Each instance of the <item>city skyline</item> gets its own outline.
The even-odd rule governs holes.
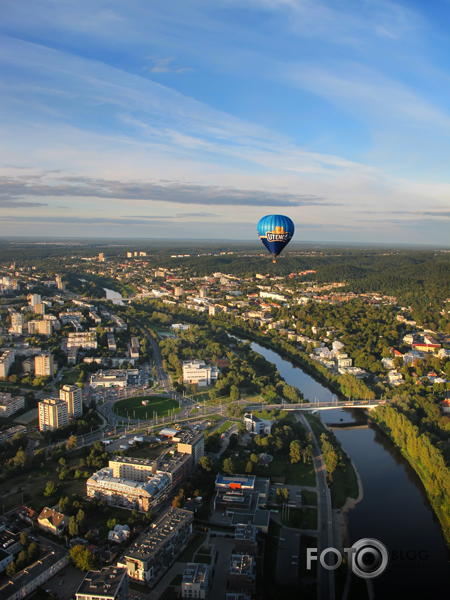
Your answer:
[[[281,0],[230,0],[162,3],[135,1],[128,3],[93,1],[88,14],[80,3],[46,1],[39,4],[4,2],[0,10],[0,100],[2,107],[0,118],[0,235],[256,240],[256,224],[262,215],[274,212],[289,215],[297,226],[294,241],[427,244],[447,244],[450,182],[446,167],[449,156],[450,113],[447,100],[450,81],[447,71],[449,44],[445,26],[450,8],[444,1],[431,7],[422,2],[341,2]]]

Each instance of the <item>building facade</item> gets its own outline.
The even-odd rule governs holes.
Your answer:
[[[5,418],[9,417],[25,407],[25,398],[22,396],[11,397],[11,393],[0,393],[0,417]]]
[[[184,572],[181,587],[182,598],[194,598],[207,599],[209,595],[210,580],[211,576],[210,572],[210,568],[207,564],[197,563],[188,563]]]
[[[69,423],[68,414],[68,410],[67,403],[63,400],[52,398],[48,398],[38,403],[39,409],[39,428],[41,431],[52,430],[65,426]]]
[[[9,370],[15,359],[15,354],[14,350],[6,350],[0,358],[0,377],[5,378],[8,376]]]
[[[210,385],[218,380],[219,370],[216,366],[207,365],[203,360],[194,360],[192,361],[183,361],[183,383],[198,384],[199,386]]]
[[[194,517],[192,512],[171,507],[152,523],[149,532],[142,536],[125,552],[123,560],[130,578],[145,583],[151,583],[159,578],[171,565],[183,546],[187,543],[191,536]]]
[[[52,376],[56,373],[56,368],[53,355],[51,354],[43,354],[35,356],[35,374],[37,377],[42,376]]]
[[[77,418],[82,416],[83,412],[82,392],[82,388],[74,385],[63,385],[59,393],[60,399],[66,402],[68,411],[68,416]]]

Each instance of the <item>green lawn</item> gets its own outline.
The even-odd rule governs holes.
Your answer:
[[[218,433],[221,434],[227,431],[233,424],[233,422],[228,420],[222,424],[214,433]]]
[[[302,508],[300,509],[289,509],[288,517],[282,518],[283,525],[290,527],[301,529],[317,529],[317,508]]]
[[[153,418],[153,412],[156,410],[158,417],[169,415],[169,411],[179,412],[179,403],[169,398],[158,396],[141,396],[124,399],[118,402],[113,405],[114,412],[125,419],[130,418],[140,419]],[[143,399],[149,401],[145,407],[142,403]]]
[[[309,506],[318,506],[317,493],[315,492],[304,490],[302,490],[302,494],[301,498],[302,502],[302,506],[308,505]]]
[[[74,385],[78,383],[80,372],[79,370],[65,370],[61,379],[58,386],[62,387],[62,385]]]
[[[291,464],[288,458],[284,456],[275,456],[273,461],[269,465],[269,466],[261,471],[261,475],[269,477],[278,477],[285,478],[285,483],[289,485],[300,485],[314,487],[316,484],[316,477],[312,463],[306,463],[300,462],[295,464]]]

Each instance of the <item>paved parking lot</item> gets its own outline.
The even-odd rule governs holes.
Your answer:
[[[283,527],[280,532],[276,574],[276,579],[278,583],[286,585],[299,585],[299,580],[298,574],[299,564],[300,532],[295,530]]]
[[[45,590],[49,589],[56,596],[58,600],[69,600],[74,597],[79,586],[85,577],[85,573],[79,571],[72,566],[67,566],[59,573],[42,585],[43,589]]]

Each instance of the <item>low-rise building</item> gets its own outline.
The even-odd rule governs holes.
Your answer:
[[[101,571],[88,571],[83,581],[76,592],[76,600],[128,600],[129,594],[129,579],[126,569],[115,566],[104,567]]]
[[[5,551],[14,556],[18,554],[22,549],[22,545],[20,541],[20,533],[14,533],[6,529],[0,532],[0,548]]]
[[[8,552],[0,548],[0,573],[4,572],[7,568],[9,564],[11,564],[14,560],[14,556]]]
[[[233,554],[238,555],[245,555],[256,556],[257,552],[257,528],[250,524],[245,525],[238,525],[235,530],[235,537],[234,541]]]
[[[227,588],[229,591],[249,593],[254,592],[255,584],[255,562],[253,557],[248,555],[232,555],[230,565],[228,577]]]
[[[12,397],[10,393],[0,393],[0,417],[5,418],[9,417],[25,407],[25,397],[21,396]]]
[[[262,433],[268,435],[271,433],[271,428],[275,422],[262,419],[250,413],[244,415],[244,424],[247,430],[252,433],[258,434]]]
[[[202,360],[195,360],[191,361],[183,361],[183,383],[196,384],[200,386],[209,385],[217,380],[219,374],[219,370],[216,366],[208,365]]]
[[[50,549],[44,550],[39,560],[32,564],[8,581],[0,585],[0,598],[3,600],[21,600],[29,595],[68,565],[69,561],[68,553],[53,546]]]
[[[126,540],[130,537],[130,530],[127,524],[123,526],[118,524],[114,528],[114,529],[109,531],[108,536],[108,540],[113,542],[120,543]]]
[[[69,524],[69,517],[50,508],[45,507],[39,515],[37,519],[39,527],[48,532],[54,535],[58,536],[63,534],[65,529]]]
[[[14,437],[15,435],[20,434],[26,434],[27,430],[25,426],[19,425],[18,425],[2,431],[0,433],[0,445],[5,445],[6,442]]]
[[[126,388],[128,384],[129,377],[137,375],[140,372],[136,369],[112,369],[108,370],[100,370],[91,376],[90,384],[92,388],[103,387],[105,388],[114,387]]]
[[[129,577],[132,579],[146,583],[151,583],[159,578],[169,568],[184,545],[188,542],[192,535],[192,526],[194,518],[193,512],[170,507],[152,523],[150,530],[138,539],[124,554],[124,561]]]
[[[199,563],[188,563],[183,573],[183,578],[181,588],[182,598],[195,598],[204,599],[208,598],[211,574],[210,573],[210,568],[207,564]]]

